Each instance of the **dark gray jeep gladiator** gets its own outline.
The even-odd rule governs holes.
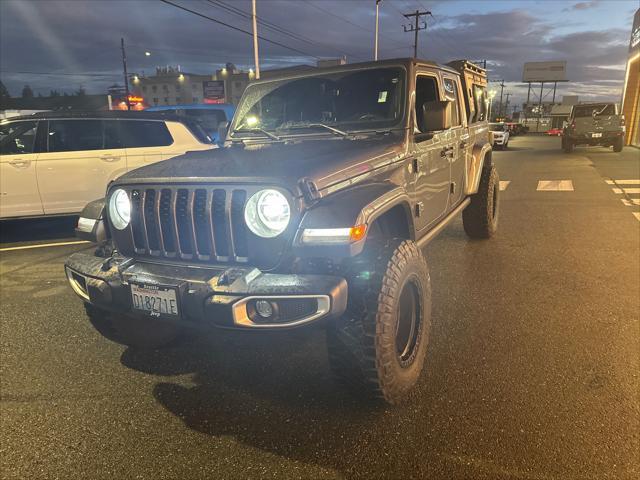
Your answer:
[[[576,145],[580,145],[613,147],[613,152],[619,152],[623,150],[625,129],[624,118],[619,112],[617,104],[613,103],[588,103],[573,106],[572,110],[567,123],[563,129],[562,141],[562,147],[565,153],[571,153]]]
[[[363,393],[394,404],[402,401],[417,381],[424,364],[431,321],[431,290],[429,270],[421,249],[461,212],[465,231],[472,238],[491,238],[498,224],[498,175],[494,167],[487,119],[486,72],[471,62],[457,61],[444,65],[413,59],[398,59],[321,69],[309,69],[287,77],[254,82],[245,91],[231,125],[223,125],[225,147],[205,152],[194,152],[132,171],[115,180],[108,188],[105,199],[89,203],[79,219],[77,234],[98,244],[95,254],[77,253],[66,260],[66,274],[71,287],[83,300],[91,323],[107,338],[138,348],[156,348],[176,340],[185,329],[232,329],[256,332],[319,325],[326,329],[331,369],[339,380]]]

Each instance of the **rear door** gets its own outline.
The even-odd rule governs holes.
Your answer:
[[[45,214],[77,213],[88,203],[104,196],[108,183],[122,174],[126,172],[126,156],[124,148],[118,144],[108,143],[105,149],[105,129],[109,132],[113,126],[112,120],[106,121],[98,119],[66,119],[62,120],[49,120],[48,125],[48,147],[46,153],[41,153],[37,167],[38,184]]]
[[[44,213],[38,189],[36,171],[36,164],[38,157],[36,142],[38,121],[14,121],[0,126],[0,218],[40,215]],[[43,125],[47,122],[39,122]]]
[[[184,150],[178,150],[174,153],[176,145],[172,136],[164,121],[150,120],[120,120],[120,125],[123,143],[126,149],[127,163],[127,169],[132,170],[139,167],[166,159],[179,154],[184,153]]]

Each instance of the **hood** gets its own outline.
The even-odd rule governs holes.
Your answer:
[[[402,133],[375,135],[358,139],[330,138],[242,145],[238,144],[229,147],[193,152],[142,167],[125,174],[117,180],[117,184],[164,183],[262,183],[282,186],[298,196],[302,193],[299,186],[301,180],[312,181],[319,191],[341,181],[376,170],[402,157],[404,152]]]

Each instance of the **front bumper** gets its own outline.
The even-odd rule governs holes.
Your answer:
[[[504,136],[495,136],[494,134],[494,145],[504,145],[506,140],[506,137]]]
[[[70,256],[65,263],[65,269],[70,286],[84,301],[115,313],[157,317],[159,321],[171,321],[194,327],[218,327],[236,329],[279,329],[296,327],[339,316],[345,311],[348,293],[346,281],[342,277],[319,275],[271,274],[251,267],[215,269],[136,262],[133,258],[115,257],[106,259],[83,253],[77,253]],[[176,292],[179,315],[172,315],[156,312],[146,312],[134,309],[131,292],[131,283],[152,288],[170,288]],[[255,303],[260,300],[265,300],[273,306],[274,316],[266,319],[256,313]]]

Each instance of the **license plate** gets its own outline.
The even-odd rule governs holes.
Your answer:
[[[592,138],[600,138],[602,137],[602,133],[592,133]]]
[[[172,287],[130,283],[133,309],[148,313],[153,316],[167,315],[178,316],[179,314],[176,289]]]

